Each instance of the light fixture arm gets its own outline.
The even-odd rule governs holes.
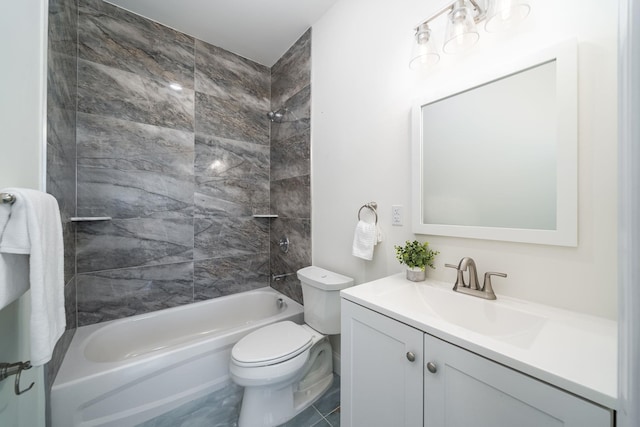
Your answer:
[[[482,7],[477,1],[478,0],[469,0],[470,2],[473,6],[476,13],[474,17],[475,22],[477,23],[481,21],[485,18],[487,13],[487,9]]]
[[[421,25],[427,24],[443,14],[453,11],[458,3],[463,3],[467,0],[453,0],[448,4],[444,6],[429,17],[423,21],[417,26],[415,28],[416,32]],[[477,0],[468,0],[472,5],[474,9],[474,21],[477,23],[486,17],[487,10],[481,6]]]

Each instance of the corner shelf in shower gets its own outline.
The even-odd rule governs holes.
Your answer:
[[[252,217],[257,218],[278,218],[278,215],[276,214],[253,214]]]
[[[108,221],[112,220],[112,217],[73,217],[69,218],[70,222],[89,222],[104,221]]]

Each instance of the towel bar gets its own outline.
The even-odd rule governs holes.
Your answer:
[[[359,209],[357,217],[359,221],[361,219],[360,216],[362,210],[366,208],[372,211],[375,216],[375,223],[376,225],[378,221],[377,208],[377,203],[375,202],[369,202],[364,205]]]
[[[7,363],[0,363],[0,381],[1,381],[9,377],[9,376],[16,375],[14,386],[14,392],[16,395],[20,395],[28,391],[36,384],[32,382],[28,388],[20,390],[20,377],[23,370],[29,370],[32,366],[29,360],[25,362]]]
[[[1,203],[5,204],[5,203],[9,204],[13,204],[15,202],[16,198],[14,194],[8,193],[0,193],[0,197]]]

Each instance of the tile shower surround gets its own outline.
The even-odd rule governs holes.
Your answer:
[[[77,145],[77,216],[111,216],[113,221],[76,224],[76,260],[67,260],[77,287],[78,325],[86,325],[194,302],[270,285],[270,275],[295,271],[311,262],[309,176],[310,106],[310,29],[271,69],[98,0],[81,0],[78,7],[77,108],[73,113]],[[293,276],[271,285],[301,302],[300,283]],[[285,106],[289,110],[282,124],[270,124],[265,112]],[[280,253],[276,241],[286,233],[292,245],[288,254]],[[276,220],[252,218],[251,214],[271,211],[281,216]],[[66,169],[54,162],[52,175]],[[181,90],[170,89],[169,83],[180,84]],[[66,188],[59,194],[73,194],[73,188]],[[49,122],[58,120],[57,116],[50,115]]]
[[[67,329],[47,367],[47,384],[50,388],[77,326],[138,314],[269,285],[269,275],[295,271],[311,263],[309,171],[310,119],[310,30],[270,69],[97,0],[49,0],[47,190],[57,198],[61,209],[65,246],[65,292]],[[241,396],[237,387],[232,384],[191,407],[187,406],[151,421],[149,425],[174,425],[175,415],[187,422],[228,419],[234,424]],[[285,425],[289,426],[339,425],[339,378],[330,391],[316,404]],[[275,288],[301,302],[301,289],[295,276],[272,284]],[[67,220],[73,216],[113,216],[112,222],[73,224]],[[265,112],[285,106],[289,112],[281,124],[269,124]],[[281,235],[288,235],[292,249],[283,255],[276,244]],[[251,218],[252,213],[279,212],[277,220]],[[181,84],[182,91],[167,89],[168,83]]]
[[[271,221],[270,238],[270,270],[272,274],[291,273],[311,264],[310,142],[310,108],[311,86],[310,76],[311,46],[311,30],[308,30],[277,62],[271,69],[271,111],[285,107],[287,110],[281,123],[272,123],[270,135],[270,211],[280,214],[278,218]],[[271,283],[272,287],[298,301],[302,301],[301,287],[295,275]],[[287,236],[290,242],[288,253],[281,252],[278,243],[281,236]]]

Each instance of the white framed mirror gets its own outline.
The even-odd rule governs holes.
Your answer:
[[[575,41],[568,41],[483,73],[473,69],[469,80],[452,84],[437,84],[427,97],[412,107],[412,211],[413,233],[567,246],[577,246],[577,45]]]

